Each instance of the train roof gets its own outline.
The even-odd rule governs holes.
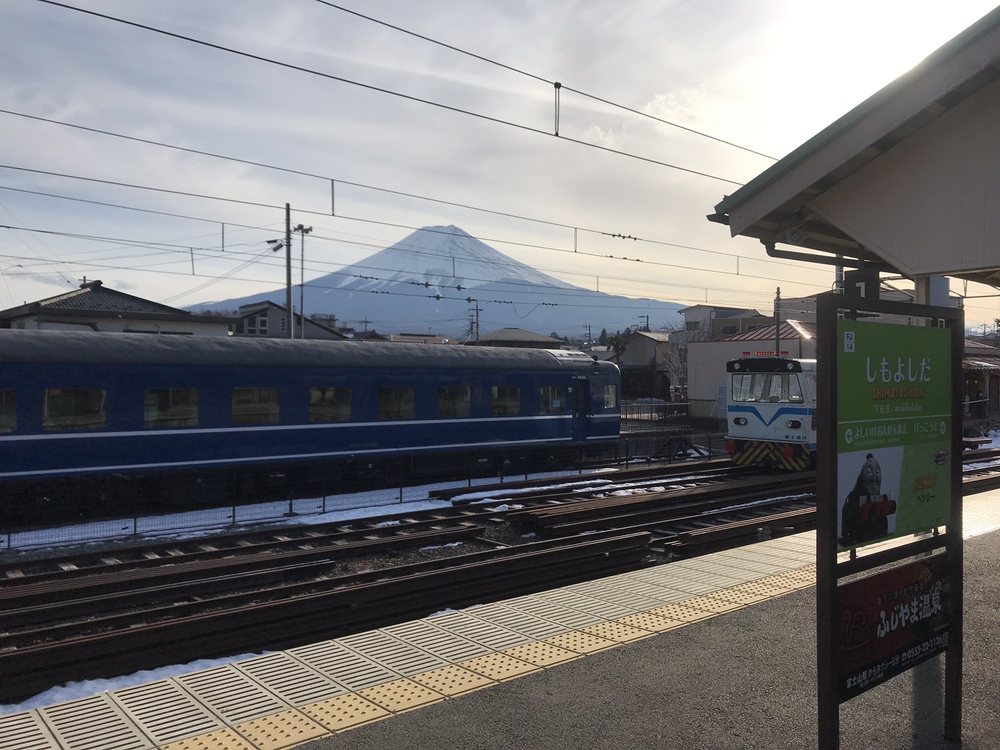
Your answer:
[[[754,358],[744,358],[727,361],[726,368],[727,373],[739,372],[762,373],[787,372],[816,372],[816,359],[801,359],[781,357],[756,357]]]
[[[127,364],[204,365],[251,367],[257,366],[320,367],[426,367],[546,370],[606,368],[615,365],[597,361],[583,352],[559,350],[397,343],[302,340],[64,331],[0,330],[0,363]]]

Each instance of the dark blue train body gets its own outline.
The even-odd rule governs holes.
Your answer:
[[[5,498],[0,507],[7,522],[33,520],[47,511],[82,515],[116,513],[190,504],[221,503],[373,486],[394,473],[436,478],[467,473],[472,460],[488,475],[500,464],[518,471],[554,458],[589,454],[616,443],[619,429],[619,369],[578,352],[450,346],[60,332],[0,331],[0,492]]]

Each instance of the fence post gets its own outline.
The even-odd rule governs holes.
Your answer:
[[[327,512],[327,497],[324,493],[322,500],[322,512],[325,513]]]
[[[235,526],[236,522],[235,520],[236,516],[236,505],[231,506],[230,519],[230,525]]]
[[[134,536],[138,536],[138,529],[137,531],[138,523],[138,518],[137,516],[133,516],[133,530],[132,535]]]

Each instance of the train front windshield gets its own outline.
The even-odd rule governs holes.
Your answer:
[[[733,402],[803,403],[803,393],[797,373],[733,373],[731,393]]]

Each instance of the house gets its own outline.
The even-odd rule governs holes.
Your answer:
[[[618,364],[622,373],[622,398],[627,400],[644,397],[650,397],[670,400],[670,386],[672,381],[679,385],[679,379],[673,371],[676,358],[676,345],[671,345],[671,333],[663,331],[647,331],[637,330],[624,337],[622,351],[612,360]]]
[[[0,311],[0,328],[32,330],[80,330],[104,332],[223,336],[228,335],[232,318],[215,315],[198,315],[105,287],[101,280],[84,281],[78,289],[51,297]]]
[[[755,309],[698,304],[678,310],[683,315],[685,323],[685,337],[687,341],[713,339],[746,331],[771,324],[774,318],[763,315]]]
[[[285,307],[269,301],[263,301],[241,306],[238,311],[232,327],[234,336],[246,336],[274,338],[288,338],[287,322],[288,318]],[[296,314],[296,324],[295,337],[316,340],[345,340],[347,336],[333,328],[308,318],[305,319],[305,331],[303,336],[301,315]]]

